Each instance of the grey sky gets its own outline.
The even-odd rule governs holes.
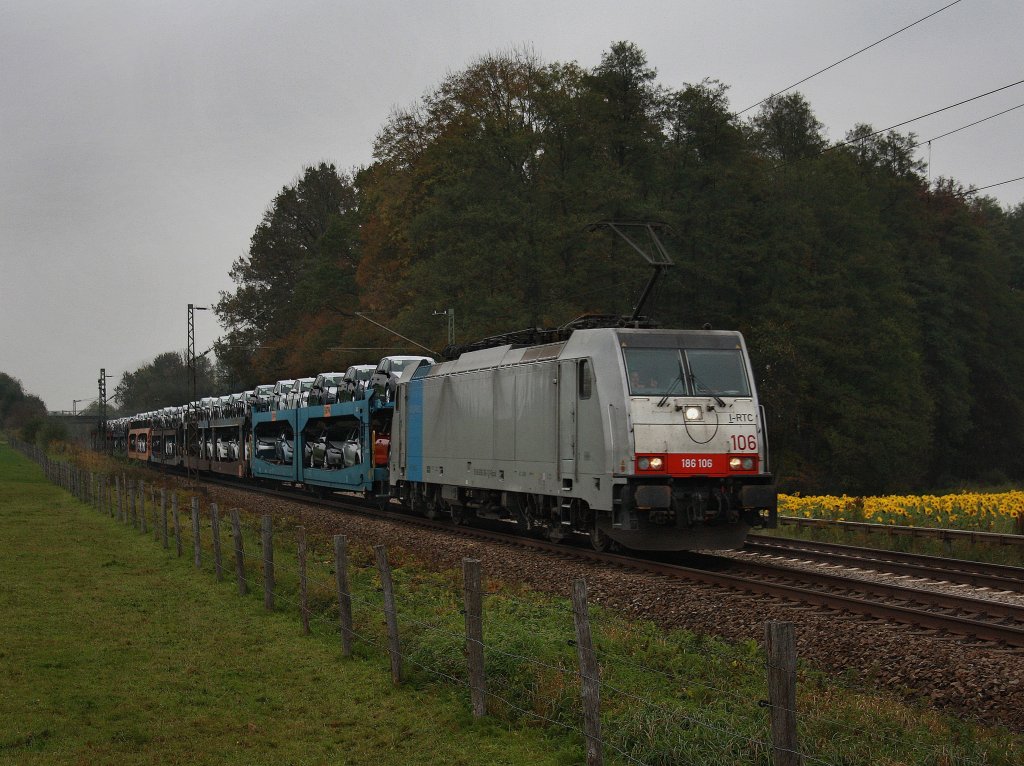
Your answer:
[[[146,0],[0,0],[0,371],[13,375],[54,409],[71,409],[73,399],[93,398],[101,365],[117,379],[158,354],[186,346],[186,304],[208,305],[233,284],[227,275],[276,192],[308,164],[327,159],[345,170],[370,161],[374,136],[394,106],[406,106],[481,54],[527,46],[545,61],[574,61],[591,68],[614,40],[630,40],[641,47],[667,87],[714,77],[729,85],[732,107],[742,108],[945,5],[949,0],[740,2],[458,1],[415,2]],[[962,0],[960,4],[799,87],[834,141],[859,121],[881,128],[1024,78],[1024,4],[1016,0]],[[1023,175],[1024,108],[932,144],[932,173],[983,186]],[[1024,101],[1024,84],[904,128],[926,139]],[[207,349],[220,331],[210,311],[197,316],[197,350]],[[1024,181],[988,191],[1007,206],[1024,200]]]

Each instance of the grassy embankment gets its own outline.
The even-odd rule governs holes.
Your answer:
[[[380,597],[368,547],[354,544],[351,569],[357,630],[367,640],[358,642],[355,660],[342,660],[335,623],[328,540],[310,540],[313,636],[301,636],[295,611],[294,550],[286,521],[278,530],[279,608],[273,614],[262,611],[258,565],[249,560],[254,595],[239,599],[231,573],[219,584],[210,576],[208,521],[203,528],[205,566],[201,574],[192,569],[189,539],[181,560],[136,531],[85,507],[45,481],[38,470],[0,442],[0,607],[5,642],[0,649],[0,764],[11,763],[580,763],[583,758],[579,727],[578,688],[573,668],[572,627],[567,604],[488,583],[485,619],[489,687],[526,714],[490,699],[488,720],[472,721],[465,693],[444,677],[464,677],[458,576],[425,572],[400,550],[392,552],[408,680],[398,691],[391,686],[383,643]],[[610,764],[626,762],[615,751],[627,751],[638,763],[768,764],[763,657],[754,644],[733,646],[685,633],[666,634],[650,625],[627,623],[594,609],[596,639],[603,677],[602,722]],[[942,717],[884,696],[853,691],[802,670],[799,675],[800,748],[829,764],[956,763],[1019,764],[1021,738]],[[245,543],[250,556],[258,550],[255,533]],[[539,729],[533,715],[556,722]],[[255,531],[257,519],[247,518],[244,526]]]
[[[282,612],[264,613],[254,600],[232,597],[231,586],[197,574],[184,561],[166,555],[149,540],[91,511],[45,480],[38,468],[0,444],[0,764],[112,764],[135,763],[297,764],[302,763],[393,764],[572,763],[578,751],[573,743],[553,740],[537,729],[509,728],[494,720],[472,723],[458,694],[392,687],[386,664],[373,657],[341,662],[338,642],[301,637],[296,619]]]

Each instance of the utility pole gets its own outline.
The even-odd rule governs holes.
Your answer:
[[[188,342],[187,346],[188,366],[192,398],[191,401],[195,401],[197,389],[197,380],[195,346],[194,311],[207,310],[207,307],[196,306],[190,303],[188,306]]]
[[[187,346],[189,380],[191,389],[191,398],[187,408],[190,413],[197,398],[197,370],[195,348],[194,311],[207,310],[207,307],[197,306],[189,302],[188,307],[188,348]],[[184,431],[185,435],[185,451],[187,457],[189,444],[189,428],[186,422]]]
[[[450,307],[443,311],[434,311],[433,316],[446,316],[447,320],[447,343],[449,347],[454,345],[455,339],[455,309]]]
[[[107,453],[107,394],[106,381],[108,377],[113,377],[106,375],[105,368],[101,368],[98,380],[98,399],[97,450],[101,449]]]

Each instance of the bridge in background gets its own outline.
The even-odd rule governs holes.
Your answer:
[[[98,421],[97,415],[93,413],[86,414],[63,410],[64,411],[48,411],[48,417],[53,420],[62,424],[67,428],[69,439],[75,442],[91,445],[93,432],[97,429]]]

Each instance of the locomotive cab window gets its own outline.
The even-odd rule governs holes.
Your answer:
[[[579,361],[577,374],[578,384],[578,399],[585,400],[590,398],[592,394],[592,381],[589,360],[584,359]]]
[[[740,350],[732,349],[625,348],[623,352],[630,394],[634,396],[722,396],[751,397],[744,359]]]
[[[676,394],[687,394],[686,382],[683,370],[680,349],[658,348],[631,348],[623,350],[627,373],[630,394],[636,396],[662,396],[671,391]]]
[[[743,359],[739,351],[731,350],[692,349],[684,351],[690,370],[693,395],[712,395],[746,397],[751,395]]]

